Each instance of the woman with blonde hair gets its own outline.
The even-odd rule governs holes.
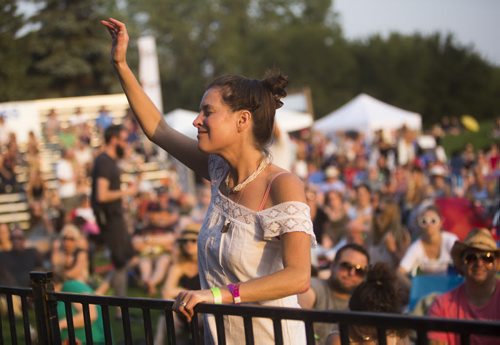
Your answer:
[[[74,224],[66,224],[61,231],[60,238],[55,241],[54,242],[51,259],[53,270],[59,274],[65,279],[77,280],[85,282],[89,279],[89,262],[87,249],[88,245],[86,240],[82,235],[79,229]]]
[[[393,200],[389,200],[382,197],[377,207],[374,212],[372,224],[372,228],[367,240],[367,247],[372,263],[383,262],[387,263],[392,269],[396,269],[410,244],[411,238],[409,232],[402,226],[400,209],[397,203]]]

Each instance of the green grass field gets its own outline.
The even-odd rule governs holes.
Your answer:
[[[467,143],[471,143],[476,151],[485,147],[488,147],[494,140],[492,136],[493,122],[491,121],[481,121],[480,124],[480,128],[478,132],[474,132],[466,131],[458,135],[448,135],[442,139],[442,144],[449,158],[451,155],[454,151],[463,149]]]

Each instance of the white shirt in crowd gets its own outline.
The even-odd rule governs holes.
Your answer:
[[[441,235],[442,237],[440,252],[439,258],[434,259],[428,258],[426,254],[421,240],[419,239],[412,243],[406,252],[406,253],[400,263],[400,267],[406,272],[416,275],[420,271],[424,273],[446,273],[449,265],[453,262],[450,254],[452,246],[458,239],[456,235],[450,232],[442,231]]]
[[[77,191],[76,184],[75,173],[74,169],[72,165],[69,161],[62,159],[57,163],[56,172],[56,176],[59,181],[59,194],[61,198],[67,198],[75,196]],[[64,180],[65,182],[60,181]]]

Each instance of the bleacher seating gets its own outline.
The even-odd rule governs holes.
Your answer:
[[[47,115],[51,109],[55,109],[57,113],[57,118],[63,128],[67,127],[76,107],[81,107],[82,114],[92,127],[94,126],[100,107],[105,105],[116,123],[121,123],[129,107],[127,100],[124,94],[98,96],[76,97],[38,100],[34,102],[38,110],[40,125],[40,134],[47,119]],[[23,193],[0,195],[0,222],[11,224],[16,223],[24,229],[28,229],[30,218],[28,197]],[[46,142],[44,136],[38,136],[40,146],[39,161],[42,175],[48,189],[54,191],[58,186],[55,170],[57,163],[60,159],[60,150]],[[122,175],[122,181],[126,183],[135,179],[139,172],[143,181],[150,181],[153,187],[159,187],[164,179],[171,177],[171,173],[166,169],[164,164],[156,162],[144,162],[130,171],[126,169]],[[28,181],[31,167],[27,165],[17,165],[15,171],[18,182],[25,188]],[[97,133],[93,131],[94,135],[91,139],[91,146],[97,149],[101,143]],[[26,148],[26,143],[19,143],[20,151],[23,155]]]

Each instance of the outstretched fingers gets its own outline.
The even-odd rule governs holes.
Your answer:
[[[118,35],[122,35],[126,33],[126,28],[125,24],[113,18],[109,18],[106,20],[100,20],[101,24],[105,26],[108,30],[112,37],[114,38]]]

